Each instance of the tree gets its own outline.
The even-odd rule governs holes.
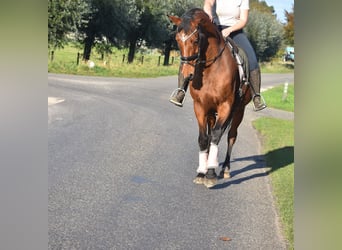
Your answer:
[[[245,30],[250,41],[252,45],[256,52],[257,58],[262,61],[267,61],[275,55],[278,51],[281,46],[283,38],[283,32],[284,32],[282,24],[276,20],[275,16],[269,13],[265,12],[261,12],[257,10],[251,10],[249,16],[249,21],[247,25]]]
[[[266,2],[264,1],[254,0],[250,0],[250,10],[256,10],[263,13],[268,13],[276,17],[275,11],[273,6],[268,6]]]
[[[84,51],[84,59],[88,61],[91,49],[95,41],[101,41],[104,37],[117,47],[124,46],[129,48],[128,59],[129,63],[133,62],[135,53],[136,45],[144,41],[151,46],[161,46],[162,42],[162,37],[166,37],[167,31],[165,28],[165,19],[161,18],[162,14],[160,10],[160,6],[164,6],[155,1],[151,0],[127,0],[123,5],[121,0],[92,0],[92,8],[93,12],[87,17],[84,18],[88,21],[83,24],[80,30],[83,35],[83,41],[85,46]],[[160,0],[158,1],[161,3],[164,1]]]
[[[149,47],[160,48],[164,46],[166,53],[169,48],[168,41],[170,41],[170,29],[168,29],[170,23],[166,15],[175,12],[182,14],[191,7],[197,7],[202,5],[202,0],[126,0],[124,3],[120,0],[88,0],[89,10],[82,15],[81,24],[78,28],[77,37],[84,45],[84,51],[83,56],[84,60],[88,60],[90,56],[91,50],[95,43],[100,43],[103,41],[107,41],[118,47],[124,46],[129,48],[128,59],[129,63],[133,62],[135,53],[136,47],[142,44]]]
[[[85,13],[82,17],[82,22],[78,29],[77,39],[84,44],[83,60],[90,60],[91,50],[95,43],[95,41],[107,41],[106,37],[111,43],[115,41],[114,37],[115,37],[116,32],[119,28],[119,24],[115,23],[116,12],[116,8],[118,5],[118,1],[102,0],[89,0],[89,11]]]
[[[159,48],[163,47],[164,55],[164,65],[168,65],[169,55],[174,43],[174,36],[172,36],[172,25],[170,28],[170,22],[166,14],[182,14],[187,10],[194,7],[198,7],[203,4],[202,0],[136,0],[136,5],[135,6],[137,10],[134,14],[135,20],[139,21],[135,24],[132,22],[128,22],[128,35],[127,40],[129,43],[129,49],[128,62],[132,62],[134,57],[137,41],[144,41],[146,46],[150,47]]]
[[[127,41],[129,44],[128,63],[132,63],[134,59],[135,51],[138,41],[146,41],[147,45],[152,46],[157,46],[161,44],[160,37],[166,31],[163,28],[163,20],[160,16],[160,6],[158,3],[161,1],[145,0],[141,0],[136,2],[136,7],[139,14],[135,16],[136,24],[128,23]]]
[[[82,15],[88,10],[88,5],[86,1],[82,0],[75,0],[71,1],[65,0],[48,0],[48,48],[54,49],[58,48],[62,48],[68,41],[68,34],[76,31],[78,25],[80,24]]]
[[[294,44],[294,8],[292,5],[292,12],[289,12],[285,10],[285,15],[287,22],[285,26],[284,27],[284,38],[287,44],[291,46],[295,45]]]

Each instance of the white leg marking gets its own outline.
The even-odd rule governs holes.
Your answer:
[[[211,143],[210,147],[208,159],[208,167],[213,168],[218,167],[219,163],[218,165],[218,145],[212,144]]]
[[[199,152],[199,166],[197,170],[197,173],[201,173],[206,174],[207,172],[208,153],[206,151],[203,151]]]

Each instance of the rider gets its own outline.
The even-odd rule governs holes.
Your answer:
[[[259,65],[256,56],[255,52],[243,30],[247,23],[249,10],[249,0],[242,0],[238,1],[234,0],[204,0],[204,10],[209,16],[211,20],[217,24],[222,33],[223,37],[229,37],[246,52],[248,58],[250,75],[249,74],[249,79],[252,86],[251,90],[253,96],[254,110],[258,111],[266,108],[266,104],[260,94],[261,77]],[[178,89],[176,94],[170,98],[170,102],[182,107],[186,89]]]

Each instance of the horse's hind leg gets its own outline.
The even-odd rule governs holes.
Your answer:
[[[231,177],[230,174],[230,159],[232,151],[232,149],[236,139],[236,135],[232,137],[231,135],[230,137],[228,132],[227,141],[227,151],[224,163],[223,164],[222,168],[220,172],[219,177],[222,178],[227,179]]]
[[[227,179],[231,177],[230,174],[230,162],[232,150],[237,138],[237,132],[239,125],[240,125],[244,115],[244,107],[243,109],[237,110],[234,114],[234,115],[231,127],[228,132],[227,141],[227,150],[225,160],[222,166],[219,176],[221,178]]]

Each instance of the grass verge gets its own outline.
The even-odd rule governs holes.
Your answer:
[[[105,55],[104,58],[93,49],[89,60],[94,63],[95,67],[89,67],[89,62],[83,62],[81,54],[82,50],[73,44],[68,44],[65,48],[54,51],[52,59],[51,51],[49,54],[48,65],[48,72],[53,73],[58,73],[78,75],[88,75],[93,76],[114,77],[137,78],[161,77],[160,76],[178,75],[179,59],[172,54],[173,58],[170,59],[170,65],[166,66],[162,66],[164,58],[158,53],[153,53],[149,51],[143,53],[138,51],[136,54],[133,62],[129,64],[127,62],[127,56],[128,52],[127,49],[120,50],[116,49],[113,49],[111,54]],[[80,54],[79,59],[77,64],[78,53]]]
[[[284,120],[267,117],[263,117],[253,121],[253,125],[260,133],[262,140],[263,153],[265,156],[267,166],[269,170],[269,174],[271,181],[276,204],[278,210],[283,231],[289,245],[289,249],[294,249],[294,232],[293,228],[294,210],[293,204],[294,196],[294,121]],[[283,86],[277,87],[263,92],[263,96],[267,101],[267,106],[288,111],[294,111],[294,85],[290,84],[288,90],[287,98],[283,101]]]
[[[262,94],[266,101],[268,107],[294,112],[294,84],[289,84],[288,87],[287,93],[288,94],[284,95],[284,87],[283,85],[275,87],[264,92]]]
[[[254,127],[259,131],[262,137],[263,153],[265,154],[266,162],[268,168],[276,203],[279,213],[285,236],[289,244],[289,249],[293,249],[294,239],[293,223],[294,213],[293,201],[294,197],[294,125],[293,121],[289,121],[271,118],[262,118],[253,122]]]

